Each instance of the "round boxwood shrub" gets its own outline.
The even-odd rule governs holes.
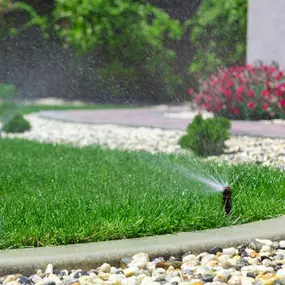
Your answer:
[[[21,113],[16,113],[12,118],[5,123],[4,123],[3,127],[3,131],[7,133],[22,133],[31,129],[31,125],[30,125],[29,121],[26,120]]]
[[[200,156],[218,155],[222,153],[225,147],[225,142],[229,137],[229,131],[231,124],[229,120],[225,118],[220,117],[210,118],[204,120],[200,114],[194,118],[192,123],[188,125],[187,130],[187,134],[181,137],[179,141],[180,146],[186,149],[190,149],[196,154]]]

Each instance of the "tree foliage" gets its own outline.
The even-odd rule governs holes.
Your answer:
[[[90,52],[96,52],[102,60],[107,75],[118,76],[124,79],[131,78],[142,74],[145,70],[154,75],[159,71],[166,84],[171,82],[176,79],[172,71],[172,62],[175,57],[175,53],[166,44],[166,40],[171,41],[179,40],[183,33],[183,28],[178,20],[171,19],[167,13],[144,1],[128,0],[55,0],[54,8],[50,16],[39,16],[30,6],[23,2],[17,4],[18,7],[24,9],[30,13],[31,17],[30,25],[39,25],[47,37],[49,31],[56,31],[56,34],[64,41],[64,46],[73,48],[79,54],[84,54]]]
[[[191,36],[192,42],[195,46],[196,52],[191,68],[191,72],[197,72],[204,75],[217,71],[218,68],[222,67],[226,67],[243,64],[245,59],[246,41],[247,11],[247,0],[202,0],[201,4],[194,18],[188,21],[192,28]]]
[[[3,13],[9,12],[9,11],[13,10],[15,5],[14,4],[12,0],[0,0],[0,14]]]

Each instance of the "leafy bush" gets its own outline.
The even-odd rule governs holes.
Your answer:
[[[29,122],[25,119],[21,113],[15,113],[14,116],[3,125],[3,131],[7,133],[22,133],[31,129],[31,126]]]
[[[1,0],[0,3],[0,13],[3,13],[12,11],[14,7],[14,4],[12,0]]]
[[[171,18],[166,12],[142,0],[119,0],[111,1],[101,0],[95,1],[83,0],[56,0],[50,16],[39,16],[31,6],[23,2],[18,2],[17,7],[26,10],[31,16],[31,21],[25,26],[36,25],[40,26],[45,35],[48,35],[50,31],[55,31],[63,41],[65,47],[71,47],[79,54],[94,53],[100,60],[101,66],[96,66],[97,69],[101,68],[101,72],[102,76],[113,77],[120,79],[126,84],[136,78],[139,80],[143,74],[150,73],[153,77],[159,75],[169,91],[174,81],[180,84],[182,80],[173,72],[172,63],[176,55],[173,50],[166,47],[166,39],[170,41],[175,41],[180,39],[183,33],[183,28],[179,21]]]
[[[18,107],[14,100],[14,96],[17,94],[17,90],[13,85],[9,84],[0,84],[0,121],[1,121],[3,125],[2,130],[8,133],[21,133],[26,131],[30,129],[31,128],[30,124],[23,116],[18,110]]]
[[[284,72],[279,70],[278,67],[257,64],[255,65],[238,66],[220,70],[215,74],[211,75],[207,80],[200,82],[200,88],[198,94],[192,94],[196,103],[199,106],[216,115],[232,119],[251,120],[255,120],[275,118],[281,118],[285,116],[285,76]],[[192,89],[187,92],[192,93]]]
[[[234,65],[241,65],[245,62],[247,18],[247,0],[202,0],[200,5],[194,18],[188,21],[192,28],[191,33],[191,39],[196,51],[193,62],[190,68],[192,72],[196,72],[202,75],[208,75],[217,71],[218,68],[227,67]]]
[[[229,130],[231,126],[229,119],[218,117],[220,118],[211,118],[204,120],[200,114],[194,118],[192,123],[188,125],[187,130],[187,134],[181,137],[179,141],[180,146],[186,149],[190,149],[198,155],[202,156],[213,155],[217,155],[222,153],[225,146],[225,142],[229,137]]]

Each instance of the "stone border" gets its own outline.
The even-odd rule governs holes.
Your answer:
[[[285,215],[274,219],[223,228],[201,231],[158,236],[92,243],[50,247],[2,250],[0,253],[0,276],[17,273],[28,275],[35,273],[37,269],[43,269],[50,263],[54,264],[54,268],[62,269],[66,268],[71,269],[93,269],[106,262],[111,264],[117,266],[121,258],[126,257],[130,257],[136,253],[140,252],[144,252],[149,254],[151,258],[159,256],[167,257],[173,255],[179,257],[186,251],[190,250],[194,253],[205,251],[214,246],[228,247],[241,245],[249,242],[256,238],[265,238],[273,240],[279,240],[285,238]]]

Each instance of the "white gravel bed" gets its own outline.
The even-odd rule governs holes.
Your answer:
[[[57,143],[70,144],[81,147],[92,145],[100,145],[107,148],[112,149],[118,148],[124,150],[139,150],[148,151],[153,153],[157,152],[174,153],[179,152],[181,149],[177,142],[183,132],[174,130],[163,130],[155,128],[154,129],[142,127],[129,127],[113,125],[101,125],[67,122],[63,122],[42,118],[37,114],[31,114],[24,117],[31,123],[32,127],[30,131],[20,134],[3,134],[2,137],[15,138],[24,138],[30,140],[36,140],[42,142]]]
[[[96,125],[68,122],[62,122],[39,117],[38,113],[25,116],[30,122],[32,126],[32,130],[21,134],[2,134],[3,137],[16,138],[24,138],[30,140],[36,140],[42,142],[70,144],[81,147],[92,145],[100,145],[105,148],[127,150],[138,150],[147,151],[153,153],[161,152],[168,153],[179,153],[183,152],[178,144],[178,140],[185,133],[178,130],[164,130],[156,128],[138,127],[130,127],[114,125]],[[232,163],[245,162],[252,162],[267,165],[273,165],[285,169],[285,139],[262,138],[242,136],[232,137],[226,142],[227,149],[224,154],[218,157],[214,156],[209,158],[214,160],[225,161]]]
[[[197,255],[191,253],[191,251],[186,252],[182,257],[171,257],[165,261],[161,256],[151,260],[148,254],[140,252],[131,257],[127,256],[120,261],[120,267],[115,267],[108,263],[104,263],[98,268],[83,270],[79,269],[75,270],[64,269],[64,270],[55,269],[51,263],[44,270],[40,269],[31,276],[24,276],[19,274],[4,276],[0,278],[1,284],[6,285],[114,285],[224,285],[281,285],[285,284],[285,241],[275,242],[265,239],[257,239],[246,246],[223,248],[216,246],[208,250]]]
[[[227,148],[222,156],[218,156],[210,157],[209,159],[224,161],[231,163],[256,163],[264,165],[272,165],[280,168],[285,170],[285,139],[265,138],[255,137],[240,136],[236,137],[231,137],[226,143]]]

